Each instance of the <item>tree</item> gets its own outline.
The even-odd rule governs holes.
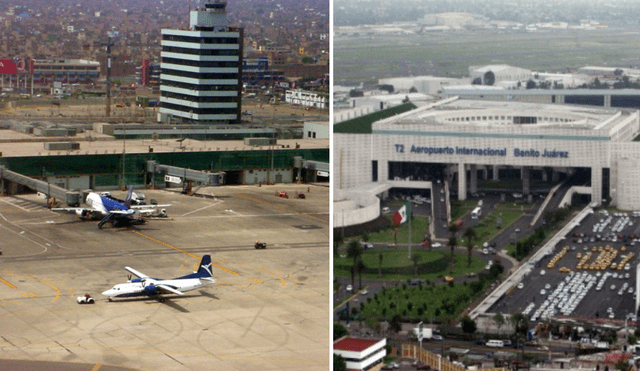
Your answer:
[[[447,244],[451,251],[451,258],[453,258],[454,254],[454,250],[457,244],[457,238],[455,235],[451,235],[448,240]]]
[[[409,90],[410,93],[416,93],[418,92],[417,88],[416,88],[412,86]]]
[[[472,334],[476,332],[477,328],[476,322],[467,315],[462,318],[461,325],[462,323],[462,329],[464,333]]]
[[[510,315],[512,316],[510,318],[514,328],[514,335],[518,338],[522,339],[526,339],[526,336],[529,329],[529,325],[528,318],[521,313],[517,312]]]
[[[362,254],[362,249],[359,242],[356,240],[351,240],[347,246],[347,256],[353,258],[353,264],[355,267],[356,261]]]
[[[421,259],[421,255],[414,251],[411,256],[411,259],[414,265],[414,276],[417,277],[418,262],[419,263]]]
[[[302,59],[302,63],[307,64],[311,64],[315,63],[315,62],[314,58],[310,57],[306,56],[308,57],[303,57]]]
[[[495,74],[491,71],[487,71],[484,75],[483,79],[484,85],[492,86],[495,82]]]
[[[526,85],[526,89],[535,89],[537,85],[536,84],[534,80],[531,79],[527,81]]]
[[[449,225],[448,230],[451,234],[448,241],[448,246],[450,247],[451,251],[451,257],[453,257],[454,253],[454,249],[457,244],[457,239],[456,235],[459,229],[458,225],[454,223],[453,223]]]
[[[336,371],[346,371],[346,361],[341,355],[335,354],[333,356],[333,370]]]
[[[335,322],[333,326],[333,339],[334,341],[343,337],[347,335],[348,331],[346,327],[339,323]]]
[[[381,277],[382,277],[382,272],[381,274],[383,259],[383,253],[381,252],[380,251],[378,256],[379,260],[378,276]]]
[[[341,232],[334,229],[333,234],[333,253],[334,257],[338,255],[339,250],[340,246],[344,243],[343,236]]]
[[[617,67],[614,71],[614,75],[617,76],[622,76],[624,71],[622,69],[618,68]]]
[[[501,312],[499,312],[494,315],[493,320],[495,322],[499,332],[500,332],[501,327],[505,324],[505,319]]]
[[[473,227],[469,227],[464,231],[463,235],[467,240],[466,246],[468,251],[468,267],[472,266],[471,265],[472,259],[473,239],[474,241],[477,237],[477,235],[474,228]]]
[[[472,82],[472,85],[482,85],[482,79],[479,77],[475,78]]]
[[[358,274],[359,278],[359,289],[363,288],[362,287],[362,283],[361,280],[362,272],[366,270],[366,266],[360,257],[356,262],[355,269]]]

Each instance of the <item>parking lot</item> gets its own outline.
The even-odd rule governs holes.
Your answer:
[[[540,260],[526,262],[534,268],[511,290],[491,307],[489,312],[513,313],[520,312],[528,316],[533,323],[550,317],[571,316],[606,319],[620,324],[627,318],[635,319],[637,266],[640,229],[640,217],[637,213],[605,212],[601,211],[589,215]]]

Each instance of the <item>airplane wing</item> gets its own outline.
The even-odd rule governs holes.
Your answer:
[[[172,293],[180,295],[184,295],[184,293],[168,286],[163,284],[157,284],[156,286],[163,290],[165,290]]]
[[[153,214],[158,212],[158,210],[154,209],[139,209],[141,210],[136,210],[136,212],[146,216]]]
[[[148,276],[128,266],[124,268],[131,273],[141,278],[148,278]]]
[[[151,210],[157,208],[166,207],[170,207],[173,205],[169,204],[165,204],[163,205],[134,205],[130,206],[130,209],[143,210]]]
[[[51,211],[73,211],[90,212],[97,213],[101,212],[100,210],[92,208],[80,207],[72,207],[68,208],[52,208]]]
[[[133,211],[125,210],[110,210],[109,213],[112,214],[125,215],[129,215],[133,214]]]

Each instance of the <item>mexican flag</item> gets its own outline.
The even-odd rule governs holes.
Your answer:
[[[407,221],[407,206],[403,205],[394,215],[392,219],[396,225],[402,224],[403,223]]]

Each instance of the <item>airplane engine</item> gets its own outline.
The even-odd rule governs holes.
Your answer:
[[[82,218],[87,218],[89,215],[89,211],[85,210],[81,210],[77,209],[76,212],[77,215]]]
[[[167,216],[167,212],[166,209],[161,209],[160,214],[161,217],[165,217]]]
[[[152,295],[156,293],[158,288],[153,284],[149,284],[149,285],[144,287],[144,290],[147,295]]]

